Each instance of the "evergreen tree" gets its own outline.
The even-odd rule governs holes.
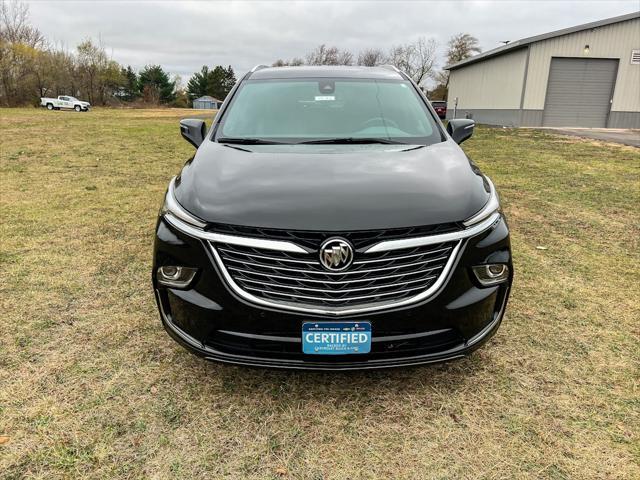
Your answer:
[[[124,84],[119,93],[118,96],[122,99],[126,101],[132,101],[136,99],[140,95],[140,91],[138,81],[138,77],[136,73],[131,66],[127,66],[127,68],[121,68],[121,74],[124,79]]]
[[[138,86],[144,97],[145,101],[152,103],[169,103],[175,99],[175,82],[172,82],[167,74],[160,65],[148,65],[139,73]]]
[[[190,79],[187,85],[187,93],[191,101],[200,97],[208,94],[208,88],[209,76],[210,72],[208,66],[203,66],[200,72],[196,72]]]
[[[207,95],[209,95],[222,101],[226,96],[225,85],[225,80],[227,75],[227,71],[221,66],[217,66],[209,72],[207,90]]]

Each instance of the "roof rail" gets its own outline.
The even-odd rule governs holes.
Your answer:
[[[254,72],[265,68],[269,68],[268,65],[263,64],[259,64],[255,66],[249,71],[252,73]]]
[[[398,73],[402,73],[400,69],[399,69],[394,65],[388,64],[384,64],[386,65],[380,65],[381,68],[385,68],[385,69],[394,71]]]

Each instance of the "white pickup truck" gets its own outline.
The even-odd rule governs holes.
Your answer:
[[[84,111],[88,111],[90,107],[90,103],[78,100],[74,97],[68,96],[58,96],[57,98],[53,98],[41,97],[41,106],[45,107],[49,110],[72,109],[78,112]]]

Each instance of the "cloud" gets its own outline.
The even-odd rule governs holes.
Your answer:
[[[375,47],[387,50],[391,45],[409,42],[421,36],[438,40],[442,56],[447,39],[457,32],[467,32],[477,37],[484,50],[499,46],[501,40],[513,40],[637,10],[637,1],[481,1],[451,2],[421,1],[399,2],[377,1],[317,1],[300,2],[278,1],[189,2],[149,1],[54,1],[29,1],[32,22],[51,40],[70,49],[86,38],[100,39],[115,60],[138,69],[147,64],[161,64],[165,69],[186,79],[203,65],[232,65],[239,75],[256,64],[303,56],[320,43],[339,46],[357,53],[360,49]]]

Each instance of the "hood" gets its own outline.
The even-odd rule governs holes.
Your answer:
[[[208,222],[268,228],[334,231],[377,229],[430,225],[463,221],[479,211],[489,197],[482,177],[456,143],[448,141],[425,147],[408,147],[404,145],[292,145],[244,146],[249,152],[206,140],[193,159],[186,164],[176,183],[176,198],[183,207],[194,215]]]

